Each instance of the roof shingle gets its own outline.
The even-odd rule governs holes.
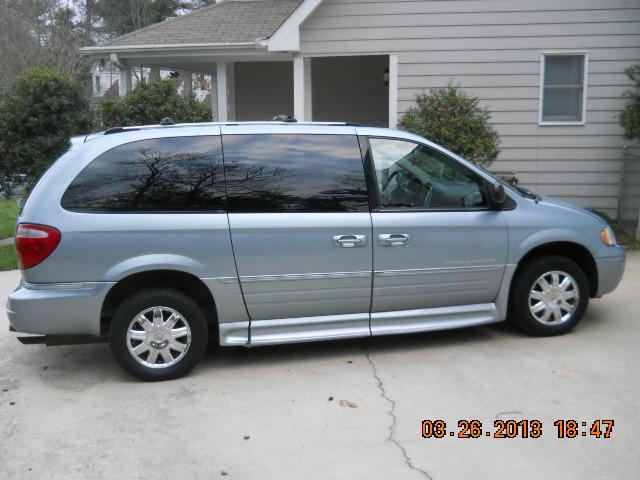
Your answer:
[[[259,38],[266,38],[272,35],[277,29],[300,4],[302,0],[227,0],[195,10],[188,14],[146,27],[116,38],[101,46],[130,46],[229,43],[251,42]]]

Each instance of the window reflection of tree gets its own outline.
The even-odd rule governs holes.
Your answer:
[[[367,195],[361,156],[357,138],[347,135],[279,134],[262,135],[229,135],[224,139],[225,161],[227,188],[230,212],[321,212],[366,211],[368,207]]]
[[[320,192],[321,195],[326,195],[331,197],[335,203],[335,207],[340,209],[335,211],[368,211],[368,195],[363,172],[357,171],[351,171],[335,177],[334,184],[325,190]]]
[[[232,160],[227,156],[226,178],[230,207],[233,211],[272,212],[286,211],[313,212],[330,211],[334,212],[349,211],[362,211],[368,208],[367,192],[363,172],[354,171],[345,173],[337,173],[333,178],[320,175],[317,182],[307,187],[306,191],[296,191],[295,182],[303,177],[308,177],[311,173],[298,168],[294,169],[280,166],[271,168],[237,159]]]
[[[69,190],[73,197],[73,203],[80,204],[80,208],[102,210],[146,210],[215,209],[224,208],[224,176],[221,155],[198,152],[174,152],[166,150],[140,148],[136,153],[121,160],[116,160],[102,175],[94,175],[88,171],[84,180]]]
[[[226,181],[227,193],[231,207],[235,211],[278,211],[289,210],[291,205],[297,200],[289,193],[285,193],[287,189],[285,182],[293,180],[297,173],[284,167],[270,168],[260,164],[251,163],[248,159],[240,157],[233,158],[226,156]]]

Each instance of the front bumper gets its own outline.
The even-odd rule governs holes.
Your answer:
[[[617,255],[609,257],[595,258],[598,274],[598,289],[596,297],[599,297],[612,291],[618,286],[623,276],[625,266],[626,256],[624,250],[618,247]]]
[[[107,282],[96,282],[41,284],[31,284],[22,281],[20,285],[9,297],[6,308],[10,326],[19,332],[46,335],[83,335],[100,336],[100,315],[104,299],[113,283]]]

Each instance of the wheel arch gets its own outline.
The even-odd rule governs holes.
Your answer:
[[[155,269],[134,273],[122,278],[110,288],[102,304],[100,319],[100,328],[103,335],[109,331],[112,318],[118,306],[133,292],[146,288],[168,288],[173,288],[182,292],[194,299],[203,312],[211,333],[217,334],[218,318],[216,304],[212,293],[203,281],[195,275],[180,270],[166,269]]]
[[[576,263],[584,272],[587,277],[589,284],[589,293],[592,298],[596,296],[598,289],[598,272],[595,260],[589,249],[580,243],[569,241],[556,241],[538,245],[532,248],[523,255],[517,263],[517,267],[511,280],[511,284],[510,291],[512,291],[514,283],[519,274],[524,267],[538,258],[548,255],[559,255],[568,258]]]

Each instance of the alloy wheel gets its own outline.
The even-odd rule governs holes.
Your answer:
[[[539,322],[545,325],[556,325],[569,321],[578,307],[579,299],[579,290],[578,285],[574,278],[569,274],[562,271],[554,270],[542,274],[534,283],[529,293],[528,300],[529,309],[534,318]]]
[[[126,341],[128,351],[137,362],[147,367],[157,369],[167,368],[179,362],[186,354],[191,343],[191,330],[189,324],[179,312],[171,308],[162,306],[155,306],[144,310],[135,316],[130,323],[127,330]]]

